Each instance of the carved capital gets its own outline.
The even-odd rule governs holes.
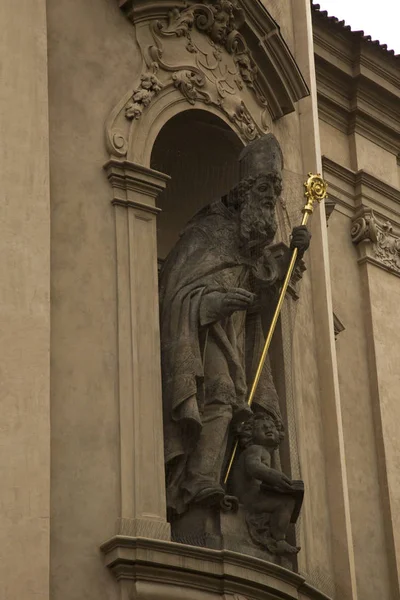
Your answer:
[[[115,205],[134,208],[138,208],[142,211],[157,214],[161,210],[155,206],[155,200],[160,192],[164,190],[170,178],[169,176],[154,170],[126,161],[113,159],[107,162],[104,167],[114,192],[112,202]]]
[[[374,214],[372,210],[365,210],[362,215],[357,217],[352,221],[351,234],[352,242],[357,245],[362,242],[369,242],[376,243],[378,238],[377,237],[377,225]]]
[[[352,223],[351,236],[353,243],[358,246],[360,256],[359,263],[369,262],[381,267],[400,277],[400,228],[389,221],[379,217],[370,209],[363,208],[361,212],[357,214]]]

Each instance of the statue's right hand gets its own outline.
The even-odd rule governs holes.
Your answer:
[[[212,292],[208,294],[203,298],[202,315],[203,316],[202,321],[204,325],[208,322],[216,321],[229,316],[236,311],[243,311],[249,308],[254,303],[256,295],[242,288],[231,288],[226,292]]]
[[[228,292],[221,294],[220,305],[220,312],[225,316],[230,316],[233,312],[238,311],[242,311],[247,309],[254,303],[256,296],[252,293],[244,289],[240,288],[231,288]]]

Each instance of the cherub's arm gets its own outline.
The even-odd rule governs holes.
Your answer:
[[[264,449],[260,446],[254,445],[245,450],[245,468],[248,475],[260,480],[264,483],[283,492],[286,491],[293,491],[291,480],[281,472],[266,465],[262,460]]]

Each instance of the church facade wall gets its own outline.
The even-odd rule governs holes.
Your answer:
[[[117,585],[102,564],[99,548],[102,541],[113,534],[121,503],[117,389],[116,282],[116,251],[113,207],[110,202],[109,185],[102,167],[107,157],[104,140],[104,123],[111,105],[132,83],[140,64],[133,31],[114,2],[51,1],[47,5],[47,19],[49,70],[51,209],[51,448],[52,458],[51,499],[51,559],[50,590],[51,598],[117,598]]]
[[[334,98],[338,108],[333,116],[327,109],[327,76],[320,68],[315,79],[309,0],[261,1],[279,27],[311,94],[294,102],[293,111],[279,118],[266,117],[266,128],[279,139],[285,162],[284,192],[292,227],[300,223],[303,204],[302,187],[308,171],[323,172],[330,186],[334,208],[327,225],[323,207],[316,208],[311,224],[312,246],[304,261],[307,269],[298,287],[300,300],[287,299],[286,318],[295,313],[294,330],[285,332],[292,341],[293,366],[288,428],[291,477],[305,480],[306,493],[296,536],[301,548],[297,574],[261,567],[255,558],[248,563],[210,549],[191,550],[171,543],[165,508],[157,290],[157,196],[168,184],[168,178],[150,168],[151,144],[163,122],[193,105],[176,95],[152,119],[144,114],[126,156],[115,157],[110,150],[110,117],[125,95],[138,87],[145,65],[137,28],[121,9],[132,1],[39,0],[17,20],[11,9],[1,8],[13,34],[22,38],[20,52],[9,53],[10,93],[0,99],[0,117],[5,106],[5,137],[15,141],[7,147],[4,186],[14,203],[7,206],[9,227],[1,243],[6,261],[3,348],[7,409],[0,435],[5,448],[3,487],[14,491],[1,502],[0,530],[6,542],[0,568],[0,597],[63,600],[78,598],[120,600],[190,597],[237,599],[278,597],[350,600],[394,600],[399,589],[398,568],[400,522],[396,392],[400,343],[391,335],[397,307],[398,271],[391,251],[400,226],[398,165],[393,132],[378,143],[357,128],[350,132],[343,120],[346,92]],[[196,106],[220,119],[244,142],[236,122],[197,99]],[[325,32],[317,29],[317,54],[325,66],[331,60],[328,45],[318,44]],[[381,81],[390,111],[396,91],[392,72],[390,81]],[[366,230],[361,241],[349,232],[359,217]],[[369,238],[370,208],[377,211],[376,238]],[[333,311],[345,328],[334,342]],[[350,78],[349,61],[344,61],[343,73]],[[389,110],[386,125],[397,126]],[[379,244],[385,235],[392,246]]]

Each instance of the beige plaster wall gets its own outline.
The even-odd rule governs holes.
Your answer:
[[[110,204],[111,191],[100,168],[107,158],[103,138],[103,123],[109,112],[139,74],[140,66],[134,40],[134,29],[124,18],[115,3],[104,0],[83,3],[78,0],[49,0],[50,131],[51,135],[52,250],[52,506],[51,587],[54,600],[77,596],[116,598],[117,588],[102,562],[97,549],[100,543],[113,534],[120,501],[119,479],[118,414],[116,391],[116,267],[113,210]],[[327,492],[328,469],[324,454],[324,434],[316,342],[317,333],[309,316],[313,301],[310,261],[307,257],[308,270],[303,283],[296,327],[295,351],[301,473],[307,486],[302,525],[302,569],[315,585],[329,592],[334,588],[331,518]],[[275,124],[274,130],[282,144],[287,168],[300,175],[314,166],[300,149],[310,144],[308,127],[302,129],[297,112]],[[296,48],[291,5],[266,2],[274,17],[279,20],[289,46]],[[304,203],[301,192],[302,174],[299,187],[292,190],[291,204],[300,210]],[[302,215],[292,213],[296,225]],[[313,227],[321,228],[320,218]]]
[[[306,492],[301,517],[300,533],[303,551],[298,557],[300,571],[310,583],[325,593],[334,595],[335,589],[335,578],[333,564],[331,538],[332,532],[326,483],[329,476],[324,449],[325,442],[321,408],[321,396],[318,383],[318,368],[315,355],[315,338],[316,332],[312,317],[312,286],[310,278],[310,260],[307,256],[306,261],[307,270],[300,287],[300,299],[296,308],[295,331],[293,342],[293,375],[295,383],[296,423],[298,434],[300,469],[301,478],[305,480]]]
[[[366,600],[378,598],[391,599],[390,570],[385,537],[383,511],[375,436],[373,403],[376,401],[371,392],[368,357],[368,338],[365,327],[365,304],[368,300],[365,295],[360,268],[357,262],[357,250],[351,242],[350,232],[351,220],[339,207],[330,216],[328,229],[334,310],[345,327],[344,331],[339,334],[337,341],[338,366],[344,430],[346,465],[348,480],[357,582],[359,597]]]
[[[321,142],[321,154],[348,168],[353,168],[350,144],[350,139],[346,134],[319,118],[319,126]]]
[[[3,30],[0,39],[0,179],[1,183],[0,236],[0,350],[1,356],[0,379],[0,482],[0,596],[2,600],[49,598],[50,437],[49,430],[50,407],[49,378],[50,307],[49,303],[50,263],[47,73],[46,8],[44,0],[31,3],[25,2],[19,11],[10,1],[0,3],[0,21]]]
[[[391,185],[395,186],[399,186],[398,178],[397,163],[396,156],[392,153],[359,134],[354,134],[351,136],[350,148],[351,146],[351,168],[356,171],[363,169],[381,179]]]
[[[398,327],[400,312],[398,296],[399,288],[399,278],[390,273],[371,265],[363,265],[364,291],[369,303],[366,312],[366,326],[369,345],[371,387],[374,393],[374,404],[379,465],[382,475],[381,481],[382,493],[386,498],[384,516],[387,526],[387,540],[389,557],[391,561],[391,578],[398,594],[400,587],[400,449],[399,431],[400,415],[399,392],[399,372],[400,338]]]
[[[114,210],[111,204],[112,191],[102,169],[107,157],[104,141],[104,121],[121,96],[129,89],[140,68],[133,30],[114,1],[48,0],[51,199],[52,286],[51,325],[51,387],[52,401],[51,424],[52,475],[51,488],[51,600],[78,598],[117,598],[117,584],[104,566],[98,545],[113,535],[120,505],[119,470],[119,421],[117,398],[116,279]]]

